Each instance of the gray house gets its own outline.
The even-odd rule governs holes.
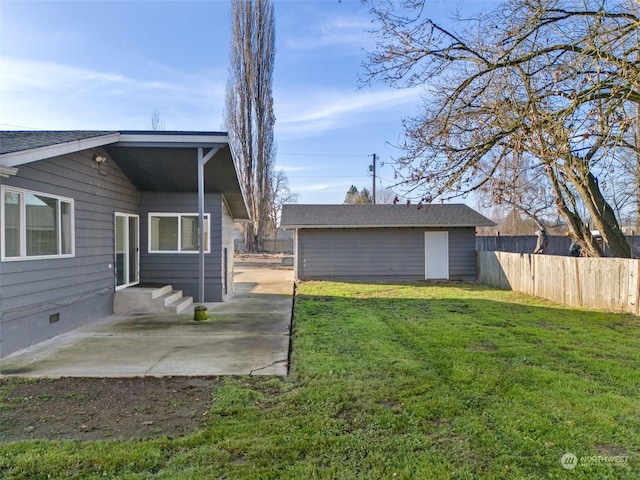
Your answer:
[[[295,278],[301,280],[402,281],[432,279],[475,280],[475,226],[494,226],[493,222],[467,206],[460,204],[416,206],[418,205],[291,205],[283,206],[280,228],[294,230],[294,254]]]
[[[207,132],[76,131],[2,131],[0,135],[0,328],[0,357],[113,313],[115,294],[137,286],[172,285],[175,291],[162,292],[165,305],[176,304],[176,311],[189,303],[180,300],[180,294],[208,302],[223,301],[233,291],[233,222],[247,220],[249,216],[225,133]]]

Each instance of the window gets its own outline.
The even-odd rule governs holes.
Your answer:
[[[63,256],[74,256],[74,216],[73,200],[41,193],[16,189],[3,186],[1,193],[2,197],[1,209],[2,213],[2,260],[11,260],[45,258]]]
[[[197,214],[149,213],[149,252],[154,253],[199,253],[199,218]],[[209,235],[209,214],[204,214],[204,251],[208,253],[210,248]]]

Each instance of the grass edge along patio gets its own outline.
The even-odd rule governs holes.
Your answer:
[[[512,292],[476,285],[374,284],[313,281],[300,284],[295,305],[290,376],[283,378],[232,377],[212,388],[206,428],[184,437],[86,443],[30,441],[0,446],[0,470],[7,478],[48,477],[206,478],[223,476],[232,479],[482,478],[486,479],[593,478],[635,479],[640,471],[640,350],[638,346],[639,317],[574,309]],[[567,454],[575,455],[577,463],[571,472],[561,460]],[[621,459],[615,463],[590,461],[600,457]]]

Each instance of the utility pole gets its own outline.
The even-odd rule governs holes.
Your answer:
[[[374,154],[372,154],[373,159],[373,163],[369,168],[373,175],[373,186],[372,190],[373,204],[376,204],[376,164],[377,156],[374,152]]]

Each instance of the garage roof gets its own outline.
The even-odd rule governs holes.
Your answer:
[[[495,223],[466,205],[462,204],[443,204],[415,205],[371,204],[357,205],[349,204],[321,205],[289,204],[283,206],[280,227],[285,229],[308,228],[369,228],[392,227],[461,227],[494,226]]]

